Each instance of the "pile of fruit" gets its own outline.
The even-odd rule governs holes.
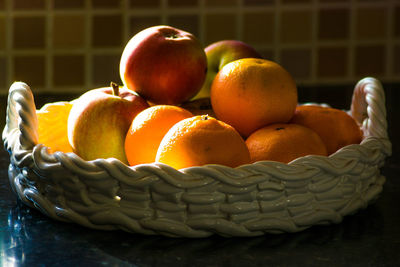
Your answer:
[[[50,151],[74,152],[85,160],[92,160],[100,158],[116,158],[131,166],[144,163],[161,162],[177,169],[208,164],[220,164],[233,167],[263,160],[271,160],[287,163],[299,157],[309,155],[329,155],[346,145],[361,142],[362,134],[358,125],[346,112],[337,109],[312,105],[298,105],[296,84],[290,73],[277,63],[264,59],[249,45],[237,40],[223,40],[210,45],[204,49],[196,37],[189,33],[169,26],[154,26],[137,33],[127,44],[121,56],[120,71],[123,87],[113,83],[108,87],[89,90],[77,99],[70,102],[60,102],[47,104],[37,111],[39,142],[49,147]]]

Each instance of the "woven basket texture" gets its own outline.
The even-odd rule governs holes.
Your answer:
[[[36,108],[30,87],[22,82],[13,83],[9,91],[6,124],[2,136],[5,147],[10,155],[9,179],[12,189],[22,202],[57,220],[76,223],[91,228],[107,230],[121,229],[127,232],[175,237],[205,237],[215,234],[223,236],[257,236],[270,233],[298,232],[315,225],[338,223],[346,216],[366,207],[378,197],[385,181],[380,171],[386,157],[391,156],[391,144],[388,140],[384,91],[380,82],[374,78],[368,77],[359,81],[355,87],[349,113],[360,125],[365,137],[361,144],[349,145],[329,156],[308,156],[299,158],[288,164],[269,161],[259,162],[234,168],[218,165],[208,165],[177,170],[163,164],[146,164],[130,167],[115,159],[99,159],[92,161],[85,161],[73,153],[49,153],[44,145],[38,144]]]

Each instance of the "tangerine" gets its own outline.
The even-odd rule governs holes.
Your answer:
[[[327,156],[327,150],[325,145],[317,133],[306,127],[296,124],[280,124],[271,124],[255,131],[248,137],[246,141],[251,157],[251,161],[255,162],[263,160],[269,160],[287,163],[299,157],[309,155],[318,155]]]
[[[349,115],[345,111],[329,107],[314,105],[301,105],[297,107],[291,122],[305,126],[315,131],[321,138],[327,147],[328,155],[347,145],[360,143],[362,139],[362,132],[354,119]]]
[[[232,167],[236,167],[250,162],[250,154],[243,139],[237,131],[231,126],[225,123],[207,115],[198,115],[181,121],[174,125],[163,138],[157,152],[156,161],[166,164],[178,169],[194,166],[199,166],[207,164],[219,164]]]
[[[285,123],[289,121],[293,115],[297,104],[297,88],[295,82],[290,74],[281,66],[275,62],[263,59],[251,58],[243,58],[229,63],[220,70],[214,79],[211,88],[211,101],[212,107],[218,119],[223,121],[234,127],[239,133],[246,137],[256,130],[266,125],[274,123]]]
[[[74,152],[68,140],[68,132],[67,125],[69,113],[74,103],[70,102],[60,101],[62,102],[57,102],[45,104],[42,108],[36,111],[38,122],[38,143],[44,144],[45,146],[49,147],[49,152],[52,153],[56,151],[60,151],[65,153]]]
[[[183,108],[171,105],[155,105],[144,110],[137,115],[133,120],[125,138],[125,152],[129,165],[133,166],[134,165],[154,162],[159,144],[164,136],[174,124],[186,118],[192,117],[194,114]]]

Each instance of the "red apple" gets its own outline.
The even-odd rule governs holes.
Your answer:
[[[120,75],[123,82],[127,88],[136,92],[147,100],[155,104],[171,104],[175,105],[188,100],[197,94],[204,82],[207,70],[207,59],[203,47],[195,36],[185,31],[168,26],[156,26],[145,29],[133,36],[127,44],[122,54],[120,62]]]
[[[221,68],[232,61],[243,58],[260,58],[262,57],[254,48],[247,44],[241,41],[235,40],[223,40],[211,44],[205,48],[205,52],[207,57],[208,69],[205,81],[201,89],[197,95],[193,99],[205,98],[210,96],[210,89],[212,82],[217,74]]]
[[[116,158],[127,164],[124,148],[125,136],[134,117],[143,110],[149,107],[148,103],[144,99],[133,92],[125,88],[119,88],[115,83],[110,87],[98,88],[86,92],[75,101],[69,115],[68,122],[68,138],[74,152],[85,160],[93,160],[99,158]]]

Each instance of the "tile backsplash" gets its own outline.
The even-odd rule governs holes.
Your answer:
[[[385,82],[400,82],[400,1],[393,0],[128,0],[0,0],[0,94],[6,94],[11,83],[15,80],[25,81],[39,92],[79,92],[99,86],[107,86],[111,80],[121,83],[118,72],[120,56],[124,46],[135,33],[147,27],[160,24],[166,24],[186,30],[196,35],[204,46],[221,39],[237,39],[249,43],[267,59],[277,61],[292,73],[299,85],[350,84],[365,76],[374,76]]]

